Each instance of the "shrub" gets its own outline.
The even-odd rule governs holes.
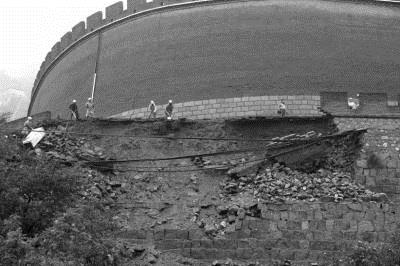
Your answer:
[[[32,236],[40,232],[50,225],[53,217],[72,201],[73,192],[77,190],[77,177],[69,175],[62,166],[56,162],[43,159],[39,160],[28,155],[28,151],[19,148],[9,140],[1,139],[0,145],[0,220],[4,220],[13,215],[18,215],[20,218],[22,233]],[[5,225],[0,224],[0,229]]]
[[[70,209],[55,220],[53,226],[44,231],[39,237],[40,249],[40,253],[48,259],[57,259],[69,265],[114,265],[121,253],[116,243],[111,237],[112,232],[117,229],[111,219],[98,207],[92,205]]]

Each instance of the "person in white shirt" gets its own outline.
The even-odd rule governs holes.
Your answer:
[[[156,118],[157,107],[156,106],[154,101],[152,100],[151,100],[149,105],[148,107],[148,111],[150,111],[149,118],[148,116],[149,120],[151,117]]]
[[[278,106],[278,114],[282,115],[280,116],[283,117],[286,115],[286,106],[283,100],[281,100]]]
[[[88,101],[86,103],[86,118],[87,120],[90,116],[90,118],[94,118],[94,104],[92,100],[92,98],[88,98]]]
[[[27,136],[33,128],[32,121],[32,117],[28,117],[26,121],[24,122],[22,131],[22,135]]]

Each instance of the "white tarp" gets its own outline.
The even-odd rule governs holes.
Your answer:
[[[23,144],[31,143],[34,148],[41,140],[42,140],[46,133],[43,127],[39,127],[41,128],[36,128],[31,131],[23,141]]]

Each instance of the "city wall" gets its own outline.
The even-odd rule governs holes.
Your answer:
[[[340,258],[351,252],[358,240],[374,244],[388,242],[398,227],[400,211],[399,207],[392,204],[372,203],[310,203],[267,204],[258,204],[261,211],[261,218],[246,217],[242,220],[237,220],[235,230],[217,238],[206,236],[201,229],[191,229],[187,230],[169,229],[147,231],[143,230],[133,230],[123,233],[123,237],[140,244],[153,244],[159,249],[178,253],[184,256],[207,261],[230,258],[242,261],[257,261],[265,265],[270,265],[272,260],[291,260],[294,265],[307,265],[311,263],[327,261],[332,258]]]
[[[400,41],[398,31],[400,24],[398,8],[394,3],[389,9],[387,3],[368,1],[353,3],[349,1],[276,1],[148,1],[142,0],[116,3],[78,23],[55,44],[40,67],[32,92],[30,113],[37,113],[49,108],[53,115],[65,118],[69,113],[65,110],[72,99],[77,99],[79,107],[83,108],[87,98],[91,96],[95,71],[97,75],[94,95],[98,115],[104,117],[146,107],[151,98],[160,104],[171,98],[178,103],[212,100],[224,98],[261,97],[268,95],[318,95],[320,90],[369,91],[391,92],[390,100],[397,91],[397,86],[400,82],[397,72],[398,59],[391,54]],[[338,6],[350,14],[342,14],[337,11]],[[374,11],[385,16],[371,16]],[[363,15],[359,15],[360,8],[366,11]],[[336,20],[346,21],[346,27]],[[374,104],[375,96],[367,100]],[[335,38],[338,33],[342,38]],[[345,51],[339,47],[347,47]]]

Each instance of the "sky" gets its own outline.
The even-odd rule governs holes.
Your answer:
[[[41,0],[37,1],[27,0],[1,0],[0,3],[0,75],[6,76],[7,80],[15,80],[17,83],[30,88],[21,88],[21,90],[27,91],[29,97],[34,80],[42,62],[47,54],[55,43],[67,32],[71,30],[74,25],[81,21],[86,21],[86,17],[100,10],[105,14],[105,7],[119,1],[117,0]],[[7,81],[2,83],[0,78],[0,95],[9,89]],[[124,10],[126,7],[126,0],[124,0]]]

